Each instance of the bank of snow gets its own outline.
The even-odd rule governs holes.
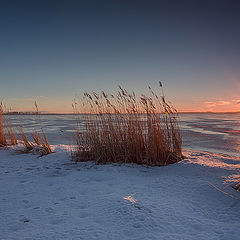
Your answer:
[[[179,163],[165,167],[150,167],[134,165],[95,165],[91,162],[74,164],[70,159],[69,154],[64,148],[59,146],[54,154],[39,158],[32,154],[16,154],[14,149],[0,150],[0,240],[15,240],[23,239],[27,240],[68,239],[107,239],[169,239],[211,239],[234,240],[239,238],[240,216],[240,194],[228,185],[224,185],[224,181],[239,174],[240,162],[236,159],[224,156],[191,151],[185,151],[185,160]],[[223,189],[225,193],[218,191],[215,187]]]

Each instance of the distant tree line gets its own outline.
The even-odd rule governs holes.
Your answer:
[[[23,112],[13,111],[9,112],[11,111],[7,112],[4,112],[4,115],[35,115],[42,114],[40,112],[32,111]]]

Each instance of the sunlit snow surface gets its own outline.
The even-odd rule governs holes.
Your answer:
[[[240,193],[231,188],[231,178],[235,179],[239,172],[239,160],[233,157],[196,151],[184,150],[185,159],[181,162],[165,167],[149,167],[129,164],[125,165],[110,164],[106,165],[95,165],[91,162],[73,163],[70,159],[70,153],[71,147],[64,145],[56,145],[54,154],[40,157],[31,153],[27,154],[18,154],[14,148],[0,150],[0,240],[33,240],[98,239],[165,239],[169,240],[184,239],[211,239],[234,240],[239,239],[239,231]]]

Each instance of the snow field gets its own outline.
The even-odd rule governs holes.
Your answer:
[[[190,239],[212,239],[233,240],[240,239],[239,235],[240,219],[239,215],[240,207],[240,194],[229,186],[223,185],[224,177],[239,174],[239,160],[220,155],[185,150],[185,161],[165,167],[149,167],[137,165],[118,165],[114,164],[104,165],[95,165],[91,162],[80,163],[74,164],[70,159],[69,152],[62,146],[55,146],[56,153],[45,156],[40,158],[33,154],[16,154],[14,149],[0,150],[0,240],[26,240],[97,239],[169,239]],[[217,190],[213,185],[224,190],[227,194]]]

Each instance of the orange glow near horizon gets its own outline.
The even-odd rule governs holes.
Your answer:
[[[235,100],[230,102],[224,101],[215,101],[203,102],[202,104],[196,105],[196,104],[193,106],[184,104],[180,105],[179,103],[175,105],[173,102],[173,104],[179,112],[240,112],[240,100]],[[60,105],[60,103],[55,104],[55,103],[42,102],[38,102],[39,107],[39,111],[43,113],[47,113],[70,114],[74,112],[71,106],[72,106],[72,102],[70,101],[63,101]],[[6,109],[12,111],[25,112],[30,112],[35,111],[33,104],[27,104],[25,105],[19,103],[15,105],[11,104],[11,106]]]
[[[7,105],[6,109],[12,111],[26,112],[30,112],[35,111],[34,104],[35,99],[38,104],[40,112],[45,113],[57,113],[70,114],[74,112],[72,108],[72,102],[73,102],[71,97],[63,99],[59,98],[53,98],[42,96],[37,97],[27,98],[13,98],[7,99],[3,102]],[[192,101],[188,99],[171,101],[171,104],[180,112],[240,112],[240,97],[234,97],[236,98],[229,99],[225,98],[225,99],[210,100],[202,101]]]

